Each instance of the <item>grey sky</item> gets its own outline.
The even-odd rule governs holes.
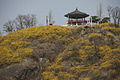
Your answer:
[[[50,10],[51,11],[52,11],[54,17],[55,23],[55,24],[60,25],[65,24],[66,20],[68,20],[64,17],[64,13],[65,14],[74,10],[75,10],[76,6],[80,11],[87,13],[91,15],[96,15],[96,12],[97,6],[99,3],[100,1],[103,5],[104,9],[104,15],[106,15],[106,11],[105,10],[108,5],[115,6],[119,6],[120,8],[120,0],[0,0],[0,26],[1,28],[3,24],[9,20],[11,20],[15,19],[16,16],[20,14],[35,14],[37,17],[39,25],[40,24],[45,24],[45,16],[47,16]]]

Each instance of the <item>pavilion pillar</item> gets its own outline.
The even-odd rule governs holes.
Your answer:
[[[84,18],[82,18],[82,20],[81,24],[84,25]]]
[[[72,18],[70,21],[70,26],[72,26]]]
[[[77,23],[77,27],[78,25],[78,19],[76,21]]]
[[[68,17],[67,25],[68,24],[69,25],[70,18]]]
[[[84,25],[85,23],[85,17],[84,19]]]
[[[77,18],[75,21],[76,27],[77,25]]]

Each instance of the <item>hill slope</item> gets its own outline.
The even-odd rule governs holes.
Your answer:
[[[1,80],[54,80],[119,80],[120,78],[120,47],[120,28],[115,28],[112,24],[108,24],[95,25],[92,27],[87,26],[75,27],[71,27],[49,26],[42,26],[30,28],[11,33],[5,36],[0,36],[0,76]]]

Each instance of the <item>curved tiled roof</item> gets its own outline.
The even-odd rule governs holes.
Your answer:
[[[76,8],[76,10],[65,15],[63,16],[70,18],[76,19],[88,17],[89,15],[85,13],[81,12]]]

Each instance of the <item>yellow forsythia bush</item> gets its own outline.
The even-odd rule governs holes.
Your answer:
[[[24,57],[31,55],[32,55],[33,49],[29,48],[26,47],[31,44],[30,40],[31,38],[31,40],[36,38],[38,40],[43,41],[43,42],[53,38],[54,39],[56,39],[67,42],[67,41],[64,40],[68,39],[66,40],[70,39],[66,37],[63,37],[71,33],[72,29],[73,28],[68,27],[70,28],[65,27],[55,26],[37,26],[39,27],[34,27],[20,30],[15,32],[10,33],[4,36],[0,36],[0,63],[2,64],[7,63],[18,62],[23,61],[21,60],[25,58]]]
[[[1,47],[0,48],[0,64],[10,63],[17,62],[21,61],[22,59],[23,58],[19,57],[19,54],[12,51],[9,47],[3,47],[5,46]]]
[[[75,80],[75,75],[69,74],[71,73],[63,72],[59,72],[58,75],[60,78],[60,79],[65,80]]]
[[[53,72],[43,72],[43,74],[42,74],[45,80],[60,80],[55,76],[55,72],[51,71]]]
[[[99,33],[91,33],[89,36],[89,38],[100,37],[103,35]]]

